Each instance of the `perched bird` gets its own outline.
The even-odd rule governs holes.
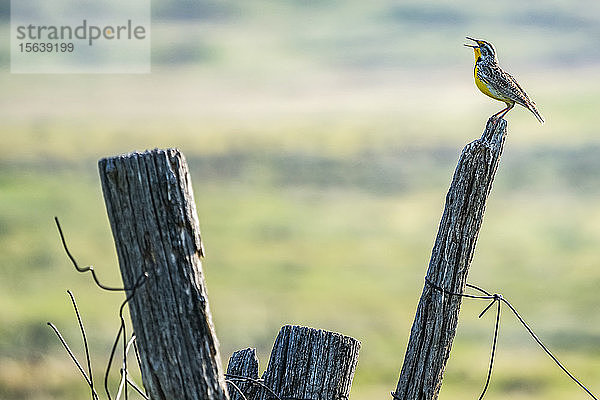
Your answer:
[[[532,112],[540,123],[544,124],[544,119],[538,111],[534,103],[511,75],[506,72],[499,66],[496,51],[493,45],[486,41],[465,37],[470,40],[472,40],[477,44],[465,44],[465,46],[474,48],[475,60],[474,75],[476,86],[486,95],[500,101],[506,103],[507,107],[492,116],[492,119],[496,117],[501,118],[514,107],[515,103],[519,104]]]

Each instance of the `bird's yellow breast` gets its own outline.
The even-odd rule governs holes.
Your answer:
[[[478,67],[479,66],[475,65],[474,72],[474,76],[476,85],[482,93],[483,93],[490,97],[500,101],[506,101],[506,99],[505,98],[500,96],[496,91],[491,88],[483,81],[478,77]]]

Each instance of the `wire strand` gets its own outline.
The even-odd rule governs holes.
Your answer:
[[[488,300],[492,300],[479,315],[480,319],[495,303],[497,304],[496,319],[489,367],[485,385],[479,399],[482,400],[489,386],[491,378],[496,350],[501,310],[501,303],[507,305],[512,312],[536,342],[567,376],[590,396],[595,400],[599,400],[596,396],[572,374],[544,344],[525,321],[512,304],[501,295],[497,293],[493,294],[475,285],[467,283],[465,286],[484,294],[482,295],[474,295],[466,293],[457,293],[447,290],[440,286],[433,283],[426,275],[425,280],[426,284],[438,291],[451,296],[456,296],[474,299]],[[393,397],[396,393],[392,392]]]
[[[98,396],[96,392],[94,387],[92,369],[88,343],[83,323],[79,312],[78,307],[73,294],[70,290],[66,290],[70,298],[75,311],[78,322],[82,336],[83,340],[86,358],[88,370],[89,380],[89,384],[91,391],[92,399],[98,400]]]
[[[62,230],[58,217],[55,216],[54,218],[60,237],[63,248],[71,262],[77,271],[83,273],[90,272],[96,285],[105,290],[110,291],[127,291],[135,289],[125,287],[123,288],[113,287],[102,284],[97,276],[93,266],[80,267],[68,248],[65,237]]]
[[[238,375],[225,373],[225,377],[230,380],[239,380],[249,382],[262,388],[266,390],[272,396],[276,399],[279,400],[283,400],[279,395],[274,392],[271,388],[264,384],[263,380],[256,378],[252,378]]]
[[[69,259],[77,271],[81,273],[90,272],[95,283],[99,287],[104,290],[111,291],[122,291],[129,292],[119,309],[120,327],[112,347],[104,377],[104,388],[109,400],[111,400],[111,397],[108,386],[108,377],[117,347],[122,333],[123,337],[123,372],[118,389],[117,398],[119,398],[124,391],[125,400],[129,399],[127,387],[131,385],[131,381],[127,377],[127,354],[130,347],[133,342],[133,338],[128,344],[126,337],[126,327],[123,315],[124,307],[134,296],[139,288],[146,283],[148,277],[148,273],[144,271],[138,276],[133,286],[120,288],[108,286],[101,283],[97,276],[93,266],[80,267],[69,249],[58,218],[55,215],[54,220],[57,227],[63,248]],[[71,292],[67,291],[73,304],[83,339],[86,356],[89,377],[70,349],[66,342],[58,330],[52,323],[48,322],[48,325],[52,328],[91,388],[92,396],[92,400],[98,400],[98,395],[94,388],[91,363],[87,339],[82,321],[74,298]],[[136,358],[139,366],[140,358],[135,345]],[[143,396],[148,397],[142,394],[140,389],[137,386],[133,388]]]
[[[62,336],[59,331],[53,323],[49,322],[47,322],[47,326],[48,324],[53,330],[59,339],[65,349],[71,358],[88,384],[89,385],[91,385],[89,378],[85,372],[85,371],[75,356]]]

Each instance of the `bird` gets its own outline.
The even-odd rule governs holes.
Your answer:
[[[499,65],[495,47],[488,41],[466,37],[477,44],[465,44],[465,46],[473,48],[475,57],[474,76],[475,82],[480,91],[492,98],[506,103],[506,107],[491,117],[501,119],[514,107],[515,103],[520,105],[531,111],[541,124],[545,122],[535,105],[513,76],[502,69]]]

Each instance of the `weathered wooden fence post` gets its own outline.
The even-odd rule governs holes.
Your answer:
[[[360,348],[360,342],[353,338],[336,333],[307,327],[286,325],[282,327],[275,341],[268,366],[263,376],[265,384],[282,398],[310,400],[344,400],[348,399]],[[261,400],[271,399],[267,393],[263,393]]]
[[[347,400],[348,398],[358,359],[360,344],[358,340],[341,334],[308,327],[287,325],[282,327],[275,341],[267,368],[263,376],[262,383],[270,390],[256,386],[251,390],[246,386],[245,397],[249,400],[271,400],[277,398],[291,400]],[[253,349],[245,349],[234,353],[229,362],[228,374],[240,375],[254,379],[258,378],[258,363]],[[234,390],[230,390],[233,399],[241,399],[241,396],[234,395]]]
[[[209,308],[201,263],[203,251],[190,177],[184,157],[178,150],[169,149],[134,153],[99,160],[99,169],[106,206],[116,246],[123,281],[126,287],[132,287],[142,273],[147,272],[148,277],[144,285],[129,302],[130,315],[140,351],[143,384],[152,400],[223,400],[228,399],[216,337]]]
[[[453,293],[463,293],[470,265],[484,214],[487,198],[490,192],[506,137],[506,121],[502,119],[498,121],[490,119],[481,138],[470,143],[463,150],[446,198],[446,203],[427,272],[427,279],[440,288]],[[426,283],[418,305],[397,387],[392,394],[394,398],[401,400],[432,400],[438,397],[444,371],[456,330],[461,302],[461,297],[448,295]]]

